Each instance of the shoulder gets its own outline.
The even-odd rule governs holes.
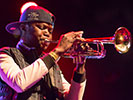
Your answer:
[[[5,53],[9,55],[11,54],[9,54],[10,48],[11,47],[3,47],[1,48],[0,49],[0,54]]]
[[[14,52],[18,51],[17,52],[19,51],[17,48],[13,47],[4,47],[0,48],[0,54],[7,53],[5,54],[11,55],[11,54],[14,50]]]
[[[2,47],[1,49],[0,47],[0,51],[8,50],[12,47]]]

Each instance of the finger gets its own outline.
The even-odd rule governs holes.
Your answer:
[[[81,31],[78,31],[73,33],[74,38],[81,37],[83,36],[81,35],[85,32]]]
[[[82,40],[83,38],[82,37],[83,31],[76,31],[78,32],[74,32],[71,37],[72,39],[73,37],[73,41],[78,40]]]
[[[77,34],[83,34],[85,32],[83,31],[77,31],[73,33]]]
[[[73,58],[73,62],[77,64],[84,64],[86,61],[86,57],[84,56],[77,56]]]
[[[85,41],[85,38],[80,37],[76,37],[77,40],[80,41]]]
[[[73,38],[78,37],[82,37],[83,31],[79,31],[75,32],[74,31],[70,32],[66,34],[63,35],[66,37],[72,37]]]

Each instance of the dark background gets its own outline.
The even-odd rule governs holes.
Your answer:
[[[59,39],[59,36],[64,33],[71,31],[76,31],[83,30],[84,32],[84,37],[87,38],[106,37],[113,36],[117,28],[123,26],[127,28],[132,34],[133,30],[133,9],[132,2],[127,0],[123,1],[117,0],[34,0],[37,4],[46,8],[52,12],[56,17],[55,29],[53,35],[55,40]],[[133,100],[133,64],[133,60],[132,55],[133,57],[132,46],[128,53],[124,54],[123,55],[118,53],[115,49],[113,45],[105,45],[106,51],[107,51],[106,56],[104,59],[87,59],[86,67],[87,73],[87,81],[86,88],[83,100]],[[15,39],[12,35],[7,32],[6,33],[5,27],[8,23],[19,20],[21,6],[26,2],[32,0],[2,0],[0,8],[1,11],[0,16],[0,47],[7,46],[15,46],[17,43],[18,39]],[[61,58],[59,62],[59,64],[67,80],[70,82],[71,80],[72,73],[75,65],[73,64],[72,63],[72,59]],[[53,46],[52,46],[48,49],[51,50]]]

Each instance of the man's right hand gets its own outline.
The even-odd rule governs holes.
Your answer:
[[[65,34],[61,35],[60,39],[59,40],[58,44],[54,50],[55,53],[60,56],[62,54],[70,48],[76,40],[80,40],[82,37],[83,31],[75,31],[77,32],[71,31],[73,32],[69,32]]]

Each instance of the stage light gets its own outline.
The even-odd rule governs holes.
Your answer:
[[[21,8],[20,13],[22,14],[24,10],[31,6],[39,6],[34,2],[28,2],[24,4],[23,5]]]

